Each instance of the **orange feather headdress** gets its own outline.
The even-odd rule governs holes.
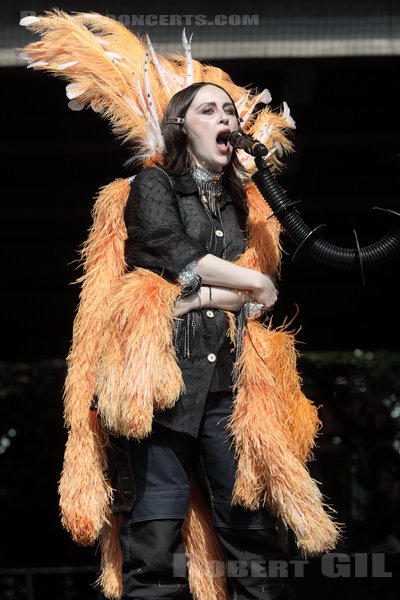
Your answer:
[[[236,85],[227,73],[218,68],[200,63],[192,58],[190,41],[183,30],[182,39],[185,55],[175,54],[165,57],[155,52],[149,37],[140,38],[116,20],[94,13],[81,13],[70,15],[58,10],[46,12],[44,17],[29,16],[22,19],[20,24],[41,35],[40,41],[31,43],[19,51],[19,58],[29,61],[28,68],[47,71],[68,81],[66,91],[69,101],[68,105],[73,111],[89,107],[109,121],[115,134],[124,142],[135,147],[135,160],[146,166],[162,159],[163,141],[159,124],[171,97],[178,91],[195,82],[208,82],[217,84],[225,88],[234,101],[242,123],[243,130],[265,144],[269,150],[268,160],[272,166],[279,167],[281,154],[292,147],[284,132],[296,126],[285,102],[281,113],[274,112],[268,105],[271,100],[270,92],[266,89],[260,92]],[[255,168],[254,159],[243,151],[239,151],[239,159],[250,172]],[[255,109],[263,104],[264,108],[255,113]]]

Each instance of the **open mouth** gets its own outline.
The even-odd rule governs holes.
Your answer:
[[[226,130],[221,132],[217,135],[216,140],[217,146],[221,149],[227,150],[228,148],[230,134],[230,130]]]

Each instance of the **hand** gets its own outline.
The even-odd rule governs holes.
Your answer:
[[[277,300],[278,296],[278,291],[276,287],[272,277],[260,273],[260,277],[259,277],[255,287],[253,289],[253,295],[255,299],[258,303],[264,304],[266,309],[270,309],[274,305]]]
[[[252,291],[244,290],[235,290],[241,303],[240,308],[239,306],[238,310],[253,296],[253,292]]]
[[[188,312],[197,308],[199,304],[198,302],[198,298],[197,294],[193,294],[187,297],[176,300],[174,307],[174,317],[180,317]]]

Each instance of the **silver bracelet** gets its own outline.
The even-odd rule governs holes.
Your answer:
[[[181,297],[186,297],[196,292],[200,289],[202,282],[202,278],[197,272],[197,266],[196,261],[192,261],[184,267],[184,268],[178,275],[178,280],[182,288],[181,293]]]
[[[250,297],[244,304],[243,306],[245,310],[245,315],[249,318],[256,319],[260,317],[264,314],[265,310],[265,304],[259,303],[255,301],[254,297]]]

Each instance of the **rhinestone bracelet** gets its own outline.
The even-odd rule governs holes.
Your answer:
[[[202,283],[202,278],[197,272],[196,261],[192,261],[184,267],[184,268],[178,275],[178,280],[182,288],[180,296],[183,298],[191,295],[199,291]]]

